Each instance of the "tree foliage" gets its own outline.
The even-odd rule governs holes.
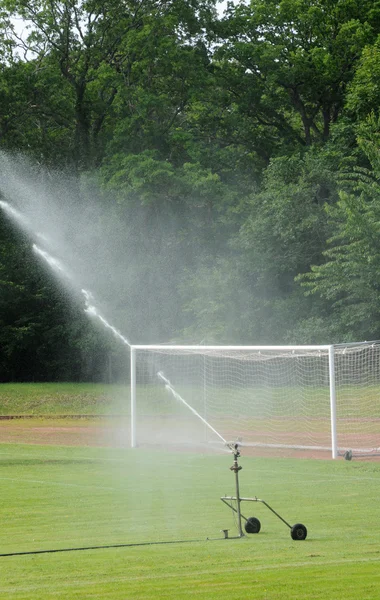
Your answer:
[[[219,46],[217,53],[220,63],[222,85],[226,86],[239,113],[250,123],[253,139],[257,128],[261,137],[280,135],[283,143],[292,142],[308,146],[314,142],[327,140],[330,134],[331,125],[336,122],[343,109],[347,84],[352,80],[356,64],[365,45],[374,41],[378,32],[379,2],[291,0],[251,0],[250,4],[240,3],[235,6],[230,5],[226,16],[216,29]]]
[[[378,296],[380,288],[380,247],[379,243],[380,201],[379,121],[372,118],[364,129],[365,137],[359,137],[358,144],[370,163],[370,168],[356,167],[353,172],[341,174],[341,189],[339,193],[339,200],[335,205],[326,205],[326,212],[333,234],[328,241],[328,245],[324,252],[324,261],[317,265],[312,263],[311,271],[300,278],[304,286],[310,294],[317,294],[328,301],[331,307],[330,321],[343,339],[377,339],[380,333],[379,326],[379,307]]]

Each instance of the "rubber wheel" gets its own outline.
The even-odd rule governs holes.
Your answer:
[[[259,532],[261,528],[261,524],[259,520],[257,518],[253,517],[249,517],[246,522],[245,525],[245,531],[250,534],[260,533]]]
[[[291,529],[291,536],[293,540],[302,540],[306,539],[307,535],[307,528],[302,524],[299,523],[294,525]]]

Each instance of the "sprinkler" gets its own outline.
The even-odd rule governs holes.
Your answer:
[[[259,533],[261,526],[260,520],[255,517],[245,517],[241,512],[241,502],[259,502],[263,504],[285,524],[290,530],[290,535],[293,540],[304,540],[307,536],[307,529],[303,524],[299,523],[292,526],[277,512],[265,501],[257,497],[250,498],[240,497],[239,484],[239,471],[243,468],[237,463],[240,456],[239,443],[227,444],[234,456],[234,461],[230,469],[235,475],[235,484],[236,496],[224,496],[220,498],[237,516],[238,538],[243,537],[242,520],[246,521],[244,527],[246,533],[252,534]],[[228,534],[225,533],[225,538],[228,538]],[[223,532],[228,532],[228,530],[223,530]]]

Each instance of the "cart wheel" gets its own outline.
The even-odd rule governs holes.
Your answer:
[[[306,539],[307,535],[307,528],[302,524],[299,523],[294,525],[291,529],[291,536],[293,540],[302,540]]]
[[[249,517],[246,522],[245,525],[245,531],[248,533],[252,534],[259,533],[259,532],[261,528],[261,524],[259,520],[257,518],[253,517]]]

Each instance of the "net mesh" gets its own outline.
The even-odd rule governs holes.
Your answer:
[[[227,441],[241,441],[244,445],[259,448],[331,450],[331,424],[329,358],[329,347],[249,348],[166,347],[136,348],[136,379],[137,435],[139,443],[221,444],[223,439]],[[356,452],[374,453],[380,445],[378,431],[380,405],[378,401],[380,389],[380,343],[335,346],[334,350],[338,447],[341,453],[350,448]]]
[[[376,342],[354,346],[335,346],[335,368],[337,419],[338,445],[341,451],[352,449],[355,454],[376,454],[380,452],[380,343]]]

